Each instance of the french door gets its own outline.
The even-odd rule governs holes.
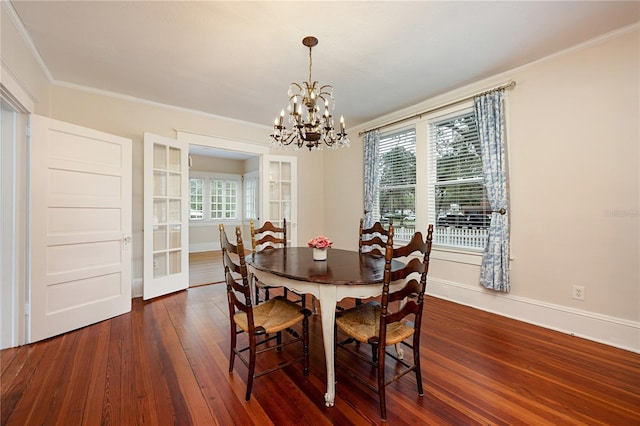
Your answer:
[[[148,133],[144,133],[144,223],[143,296],[145,300],[188,288],[189,281],[188,260],[188,229],[189,224],[188,197],[189,172],[188,165],[188,143]]]
[[[297,246],[297,204],[296,200],[297,188],[297,158],[289,156],[262,155],[262,215],[261,222],[270,221],[273,223],[281,225],[285,217],[287,221],[287,237],[289,246]]]

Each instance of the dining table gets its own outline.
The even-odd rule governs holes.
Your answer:
[[[347,250],[330,248],[326,260],[314,260],[311,247],[286,247],[276,249],[259,251],[248,256],[247,261],[249,273],[262,282],[270,286],[284,287],[300,294],[310,294],[316,297],[319,302],[326,368],[327,391],[325,395],[325,404],[329,407],[333,406],[335,401],[335,374],[334,353],[335,339],[334,328],[337,303],[345,298],[358,298],[363,299],[381,295],[385,262],[384,256],[374,255]],[[394,259],[391,266],[392,271],[404,267],[404,262]],[[404,279],[391,284],[391,292],[403,285]]]

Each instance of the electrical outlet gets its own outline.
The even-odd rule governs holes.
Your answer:
[[[581,300],[585,300],[585,286],[573,285],[573,299]]]

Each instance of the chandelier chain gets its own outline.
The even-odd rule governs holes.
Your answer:
[[[308,81],[311,82],[312,82],[312,48],[313,47],[309,46],[309,76]]]

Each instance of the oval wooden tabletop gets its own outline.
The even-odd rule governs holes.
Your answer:
[[[382,283],[385,263],[384,257],[362,254],[358,252],[331,248],[328,252],[327,260],[321,261],[314,260],[312,255],[313,249],[308,247],[288,247],[271,250],[265,250],[247,256],[246,261],[257,269],[269,272],[290,279],[320,283],[343,285],[353,285]],[[392,270],[398,269],[404,266],[402,262],[394,260],[392,264]]]

